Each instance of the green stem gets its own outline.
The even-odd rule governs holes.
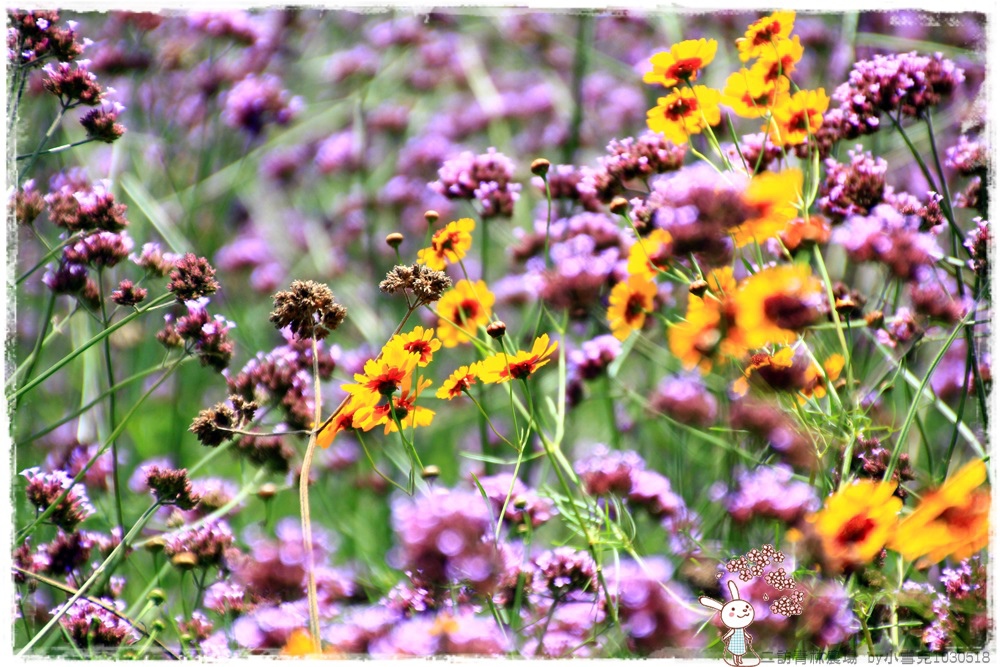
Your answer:
[[[66,151],[72,148],[96,141],[96,139],[92,137],[88,137],[88,138],[49,149],[39,152],[38,156],[45,155],[55,154]],[[16,162],[34,157],[33,154],[25,154],[16,157]]]
[[[137,310],[123,318],[115,324],[107,328],[90,339],[50,367],[34,380],[27,383],[16,390],[8,397],[12,407],[16,408],[16,402],[21,396],[35,388],[83,353],[138,317],[155,308],[173,299],[173,295],[168,293],[161,296],[151,302],[145,307]]]
[[[75,602],[81,598],[98,579],[103,577],[104,573],[108,570],[111,563],[117,561],[119,554],[123,553],[134,538],[144,527],[146,523],[160,506],[157,501],[142,514],[136,523],[122,539],[112,552],[59,610],[53,613],[53,617],[46,624],[18,653],[18,658],[27,655],[31,648],[36,644],[52,629]]]
[[[587,13],[581,13],[577,20],[576,46],[571,80],[572,112],[568,137],[563,146],[563,164],[572,164],[579,145],[583,114],[583,83],[588,63],[588,59],[592,46],[590,37],[592,21],[592,17]]]
[[[116,410],[116,394],[114,390],[116,383],[114,376],[112,355],[110,343],[110,336],[104,338],[103,344],[106,372],[108,383],[108,411],[109,431],[115,432]],[[124,516],[119,469],[119,455],[116,438],[110,438],[112,457],[112,474],[117,522],[121,534],[125,535]],[[103,327],[107,329],[110,323],[107,312],[104,288],[104,279],[103,268],[98,273],[99,297]]]
[[[31,172],[42,150],[54,134],[66,112],[70,107],[64,103],[61,103],[59,111],[43,137],[34,151],[29,157],[29,161],[27,165],[18,175],[17,182],[19,186],[23,181],[24,176]]]
[[[19,286],[29,277],[35,272],[46,265],[50,260],[67,246],[81,238],[84,233],[76,232],[64,240],[49,248],[46,253],[36,264],[16,278],[16,285]],[[40,236],[36,229],[36,234]]]
[[[53,291],[49,296],[44,314],[39,324],[39,331],[35,343],[27,361],[27,366],[22,377],[22,382],[28,380],[35,367],[40,356],[41,352],[53,313],[56,299],[56,295]]]

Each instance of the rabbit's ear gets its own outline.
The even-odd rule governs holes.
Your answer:
[[[740,594],[736,584],[733,580],[728,581],[728,586],[733,600],[740,600]]]
[[[720,602],[712,598],[705,596],[698,598],[701,605],[718,611],[722,610],[724,605]]]

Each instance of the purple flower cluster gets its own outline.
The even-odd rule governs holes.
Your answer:
[[[670,579],[670,568],[664,560],[648,559],[641,565],[633,561],[622,561],[620,568],[608,571],[608,585],[619,606],[619,615],[630,649],[645,655],[667,648],[694,648],[700,645],[700,639],[695,633],[700,617],[690,609],[691,596]]]
[[[10,23],[7,34],[8,60],[11,64],[34,65],[51,56],[60,61],[73,61],[92,43],[89,39],[77,40],[77,21],[67,21],[65,27],[57,26],[61,16],[58,11],[34,10],[13,10],[8,12]]]
[[[207,297],[185,302],[187,314],[176,318],[169,314],[164,316],[165,326],[158,334],[158,338],[166,347],[177,347],[187,343],[195,353],[203,366],[210,366],[221,373],[226,369],[233,355],[234,345],[229,336],[229,331],[236,327],[235,323],[229,321],[221,314],[210,316],[206,307]]]
[[[875,261],[886,265],[894,276],[907,281],[918,281],[927,278],[931,266],[945,255],[933,237],[920,231],[920,221],[913,217],[905,217],[887,204],[874,206],[869,215],[855,215],[848,218],[843,225],[833,231],[831,242],[842,244],[851,260],[856,262]]]
[[[414,581],[426,586],[446,587],[465,582],[478,592],[485,593],[495,589],[502,564],[499,551],[493,541],[488,507],[477,493],[435,489],[431,494],[416,500],[398,498],[392,508],[392,523],[398,539],[397,567],[409,572]]]
[[[70,533],[82,522],[95,513],[95,509],[91,504],[84,486],[80,484],[73,484],[73,479],[63,470],[55,470],[51,472],[43,472],[40,468],[35,467],[24,470],[20,473],[27,481],[25,492],[28,500],[38,511],[44,511],[55,504],[55,509],[49,517],[50,522]],[[68,488],[68,494],[56,505],[57,500]]]
[[[871,209],[883,201],[886,188],[885,180],[888,164],[882,157],[875,157],[869,152],[863,151],[860,145],[853,149],[849,150],[850,164],[841,164],[833,159],[826,159],[826,178],[820,189],[819,207],[827,214],[841,219],[853,215],[867,215]]]
[[[726,497],[725,504],[727,510],[737,522],[746,522],[755,518],[774,519],[789,524],[794,524],[806,514],[817,510],[820,505],[816,492],[808,482],[794,481],[791,468],[783,464],[771,466],[762,466],[753,471],[740,470],[735,473],[736,489]]]
[[[588,591],[593,593],[597,587],[596,565],[592,557],[586,552],[576,550],[570,547],[559,547],[544,552],[535,558],[535,591],[547,590],[551,595],[559,597],[575,591]]]
[[[645,180],[654,175],[677,170],[681,167],[686,153],[686,146],[676,146],[661,135],[647,130],[637,138],[630,137],[612,140],[607,147],[607,155],[599,158],[599,169],[584,169],[582,179],[578,188],[581,193],[592,195],[604,203],[609,203],[614,197],[623,193],[631,182],[637,180]]]
[[[245,131],[252,137],[260,136],[268,125],[274,124],[282,126],[289,124],[303,107],[303,103],[300,98],[292,96],[282,88],[281,82],[275,75],[260,75],[250,74],[234,85],[226,96],[222,119],[228,126]]]
[[[666,376],[660,382],[650,400],[650,407],[657,412],[668,416],[676,421],[691,426],[708,427],[716,420],[718,404],[714,396],[709,392],[700,378],[694,375],[684,376]]]
[[[125,604],[121,601],[113,601],[105,598],[100,600],[104,606],[92,602],[88,600],[80,599],[73,603],[59,621],[77,647],[84,649],[93,648],[99,651],[108,651],[111,656],[117,647],[133,643],[139,639],[140,635],[124,617]],[[59,613],[63,607],[59,607],[53,613]],[[118,612],[108,611],[108,607]]]
[[[876,55],[871,59],[856,62],[846,81],[834,91],[832,98],[839,103],[843,114],[842,135],[848,139],[878,131],[881,113],[920,117],[931,107],[946,99],[965,78],[963,70],[939,53],[930,56],[918,55],[915,51],[904,54]]]
[[[529,522],[532,528],[536,528],[550,520],[555,512],[552,501],[538,495],[536,491],[530,489],[519,479],[513,479],[510,473],[501,474],[479,478],[479,483],[493,506],[493,511],[499,514],[506,503],[506,509],[502,517],[512,526],[517,526]]]
[[[521,184],[512,182],[514,174],[514,163],[491,146],[487,152],[478,156],[469,151],[465,151],[446,161],[438,171],[439,180],[431,182],[430,189],[451,199],[475,200],[479,202],[484,220],[495,217],[510,217],[513,213],[513,207],[520,197]]]

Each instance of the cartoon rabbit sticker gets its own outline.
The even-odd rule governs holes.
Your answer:
[[[732,656],[732,661],[725,657],[723,658],[726,663],[735,667],[754,667],[760,663],[760,658],[751,648],[752,636],[744,630],[753,622],[756,612],[749,602],[741,599],[737,586],[734,581],[729,581],[728,586],[733,599],[729,602],[724,604],[718,600],[705,596],[699,598],[700,603],[706,607],[720,612],[722,622],[729,629],[722,637],[722,641],[726,648],[726,652]],[[752,653],[754,657],[743,658],[747,652]]]

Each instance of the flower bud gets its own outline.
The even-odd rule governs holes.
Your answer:
[[[548,172],[551,165],[549,161],[543,158],[537,158],[531,164],[530,169],[533,174],[544,178]]]
[[[385,237],[385,241],[388,246],[394,249],[398,249],[404,240],[404,236],[401,233],[395,232],[389,234]]]
[[[433,226],[438,220],[440,216],[438,212],[434,210],[428,210],[424,213],[424,217],[427,222],[429,226]]]
[[[433,465],[429,465],[424,467],[421,473],[422,478],[426,480],[433,480],[440,476],[440,470],[438,466]]]
[[[277,492],[277,488],[275,484],[269,482],[262,485],[259,489],[257,493],[258,497],[266,501],[272,498]]]
[[[160,588],[155,588],[151,590],[147,596],[147,600],[158,606],[164,603],[167,597],[165,591]]]
[[[506,331],[506,326],[504,322],[500,321],[496,321],[489,325],[486,330],[489,336],[494,339],[498,339],[504,336]]]
[[[876,329],[881,328],[884,322],[884,315],[882,311],[878,310],[874,310],[865,315],[865,320],[868,327],[872,329]]]
[[[709,286],[707,282],[703,279],[698,279],[689,284],[689,292],[694,295],[700,297],[704,295],[707,290]]]
[[[182,552],[175,555],[171,560],[172,565],[182,570],[189,570],[195,568],[198,563],[198,558],[194,553],[188,552]]]
[[[627,212],[629,204],[627,200],[623,197],[618,196],[613,198],[609,206],[611,212],[617,215],[622,215]]]

